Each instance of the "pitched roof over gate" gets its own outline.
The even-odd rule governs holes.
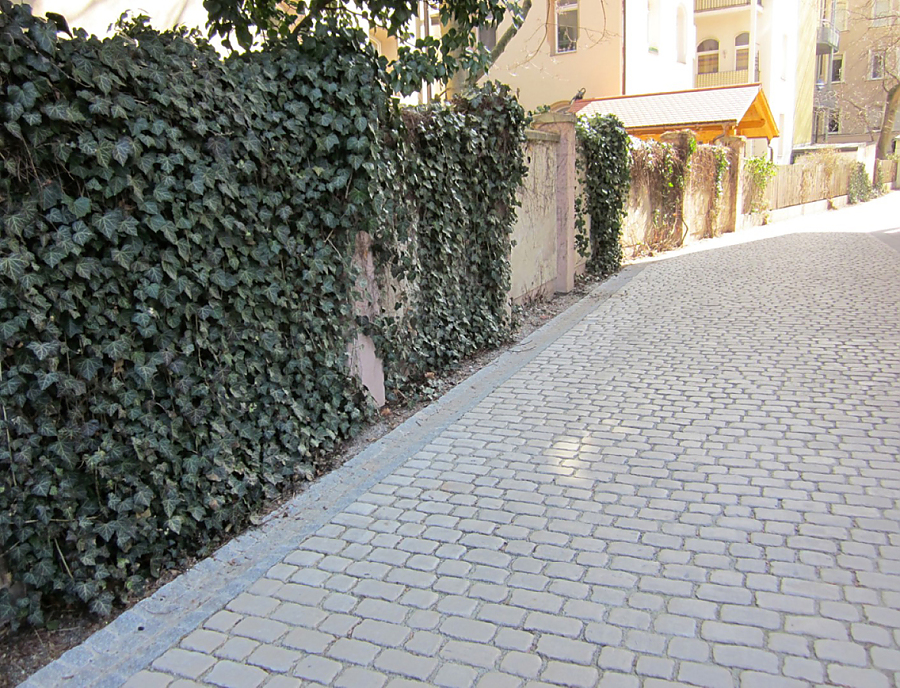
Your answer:
[[[764,93],[760,84],[705,88],[672,92],[577,101],[569,109],[579,116],[589,117],[598,114],[613,114],[621,120],[630,134],[643,138],[656,138],[664,132],[690,128],[701,142],[707,142],[722,135],[738,135],[750,138],[765,138],[769,141],[780,134]]]

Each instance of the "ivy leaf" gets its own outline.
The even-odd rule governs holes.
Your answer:
[[[108,592],[105,592],[100,595],[91,601],[89,607],[91,612],[102,617],[108,616],[112,611],[112,606],[113,598],[112,594]]]
[[[101,91],[106,95],[110,93],[113,87],[113,83],[112,79],[108,73],[103,72],[99,74],[94,78],[94,82]]]
[[[0,257],[0,273],[15,281],[19,281],[24,276],[26,268],[29,266],[30,262],[23,253],[15,252],[7,256]]]
[[[82,221],[76,221],[72,227],[72,238],[75,243],[80,246],[85,246],[93,235],[93,233],[89,227]]]
[[[134,496],[134,504],[139,507],[149,507],[152,503],[154,496],[153,491],[148,487],[142,484]]]
[[[69,210],[74,214],[76,218],[82,218],[91,212],[91,208],[92,206],[89,198],[81,196],[69,204]]]
[[[112,340],[102,347],[102,352],[106,355],[115,360],[122,359],[125,355],[129,348],[130,344],[127,340],[120,338],[118,339]]]
[[[134,152],[134,146],[132,140],[127,137],[123,137],[118,140],[113,149],[112,156],[119,164],[124,165],[128,159]]]
[[[104,541],[109,542],[115,535],[116,529],[112,522],[104,522],[95,526],[95,531]]]
[[[42,258],[51,268],[55,268],[60,262],[66,258],[69,252],[63,245],[57,243],[51,246],[43,253]]]
[[[59,342],[44,342],[34,341],[28,344],[27,348],[31,350],[38,359],[42,361],[54,355],[59,349]]]
[[[168,529],[177,534],[180,534],[183,521],[183,517],[179,516],[174,516],[166,521],[165,524]]]
[[[36,482],[33,483],[30,490],[32,494],[43,497],[49,495],[52,484],[51,479],[49,474],[44,473],[40,475]]]
[[[52,559],[46,558],[42,558],[38,562],[31,570],[32,575],[39,581],[43,581],[51,577],[55,573],[56,569]],[[37,585],[41,585],[41,583],[34,583]]]
[[[148,364],[134,366],[135,370],[138,375],[143,381],[148,382],[154,377],[157,371],[156,366]]]
[[[50,386],[59,381],[59,373],[55,371],[46,372],[42,371],[36,371],[36,375],[38,379],[40,388],[43,392],[50,387]]]
[[[102,367],[102,363],[98,359],[92,358],[83,358],[76,365],[76,371],[81,377],[88,381],[92,381]]]
[[[102,140],[97,145],[95,154],[98,162],[103,168],[107,168],[110,166],[113,156],[115,146],[110,140]]]
[[[118,230],[122,223],[122,214],[120,210],[116,209],[105,213],[101,216],[95,216],[93,223],[94,227],[109,240],[113,241],[117,235]]]

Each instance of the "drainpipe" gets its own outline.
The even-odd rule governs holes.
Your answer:
[[[622,25],[621,29],[622,41],[622,60],[621,83],[621,95],[626,95],[626,67],[627,51],[626,53],[627,35],[626,10],[627,0],[622,0]]]
[[[756,75],[756,67],[758,59],[757,37],[758,33],[758,2],[751,0],[750,4],[751,10],[749,36],[748,73],[748,83],[762,82],[762,74]],[[774,7],[770,6],[769,12],[773,11]]]

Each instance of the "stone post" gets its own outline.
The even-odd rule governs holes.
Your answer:
[[[383,407],[386,401],[383,365],[377,354],[373,339],[359,331],[354,342],[348,345],[348,356],[352,373],[356,375],[369,394],[376,407]],[[353,263],[359,271],[359,278],[357,284],[357,298],[354,303],[354,314],[373,318],[380,312],[379,295],[375,277],[375,270],[371,248],[372,238],[364,231],[357,234]]]
[[[560,138],[558,146],[557,163],[557,271],[555,287],[556,293],[567,293],[573,291],[577,257],[575,246],[575,197],[577,180],[575,168],[576,154],[576,138],[575,125],[577,118],[573,113],[547,113],[538,114],[531,125],[535,130],[558,133]]]
[[[718,139],[716,144],[730,149],[734,155],[734,184],[727,191],[733,195],[733,215],[727,219],[725,231],[736,231],[742,227],[741,219],[743,211],[744,199],[743,176],[742,171],[746,142],[746,138],[741,136],[726,136]]]

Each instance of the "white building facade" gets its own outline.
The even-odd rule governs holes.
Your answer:
[[[696,52],[695,86],[700,87],[761,83],[781,134],[766,149],[762,143],[757,143],[751,153],[765,155],[780,164],[789,164],[794,141],[794,126],[798,103],[798,90],[810,87],[800,81],[799,75],[804,72],[806,63],[815,60],[814,52],[809,55],[801,54],[798,46],[810,44],[799,39],[805,31],[815,32],[816,27],[801,26],[801,20],[804,0],[695,0]]]

